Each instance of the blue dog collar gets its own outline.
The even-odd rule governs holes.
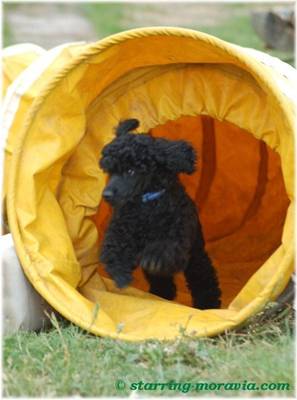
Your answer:
[[[155,200],[161,197],[165,191],[165,189],[160,190],[162,191],[154,192],[149,192],[142,195],[142,202],[145,203],[149,201]]]

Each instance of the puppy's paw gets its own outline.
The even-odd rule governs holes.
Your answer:
[[[122,275],[114,279],[115,282],[117,287],[121,289],[126,287],[130,285],[132,281],[132,277],[131,274],[125,274],[127,275]]]
[[[110,268],[106,267],[106,270],[111,277],[115,283],[117,287],[121,289],[127,287],[132,281],[132,274],[129,272],[124,272],[116,273],[113,271],[111,272]]]
[[[154,242],[147,245],[144,250],[141,257],[140,262],[140,266],[147,272],[154,275],[170,275],[178,270],[178,266],[174,257],[176,244],[174,243],[166,242],[160,241],[162,242]]]

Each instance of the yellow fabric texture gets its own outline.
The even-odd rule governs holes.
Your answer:
[[[19,75],[45,52],[41,47],[30,44],[22,44],[11,46],[3,50],[2,55],[2,98],[10,105],[4,104],[6,107],[6,113],[11,113],[10,99],[10,95],[7,91],[11,84],[16,81]],[[4,231],[6,231],[7,218],[5,202],[3,202],[3,198],[5,197],[7,190],[7,183],[8,173],[5,173],[3,179],[2,203],[4,203],[3,210]],[[11,134],[9,138],[10,144],[7,140],[6,149],[5,147],[6,154],[4,162],[5,162],[5,171],[9,171],[9,163],[13,145],[12,143],[13,139]],[[6,126],[2,124],[3,132],[1,133],[5,135]],[[12,92],[16,92],[18,88],[10,88]],[[7,97],[5,99],[6,93]]]
[[[4,53],[2,63],[2,95],[5,95],[10,84],[34,61],[39,58],[39,57],[43,51],[42,49],[36,46],[26,45],[25,44],[20,46],[18,45],[9,47],[9,53],[7,54]]]
[[[21,98],[9,130],[8,145],[11,154],[9,166],[5,171],[8,177],[7,198],[9,223],[25,273],[39,293],[66,318],[96,334],[129,340],[158,339],[173,339],[185,331],[196,336],[211,336],[240,325],[280,294],[285,287],[293,271],[293,142],[294,118],[292,101],[276,86],[277,72],[245,54],[244,50],[205,34],[178,28],[147,28],[122,33],[88,45],[73,45],[61,50]],[[208,251],[217,269],[223,292],[223,309],[199,311],[190,307],[190,298],[182,276],[177,276],[178,296],[175,302],[166,301],[148,293],[141,272],[137,270],[132,287],[122,290],[116,289],[98,262],[99,247],[112,210],[100,199],[107,178],[99,168],[98,161],[102,147],[112,139],[114,128],[120,120],[133,117],[141,121],[140,131],[150,131],[152,135],[187,139],[198,151],[198,171],[191,176],[181,176],[181,180],[198,207]]]

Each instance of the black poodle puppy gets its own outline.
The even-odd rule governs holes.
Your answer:
[[[174,281],[174,274],[183,270],[193,301],[193,306],[200,309],[215,308],[220,307],[220,290],[215,270],[205,250],[203,235],[195,206],[177,177],[179,173],[192,174],[195,169],[196,155],[192,146],[184,140],[175,141],[152,137],[148,134],[134,134],[129,132],[139,127],[139,120],[129,118],[118,125],[115,138],[103,148],[100,166],[111,177],[103,192],[103,198],[113,206],[113,214],[102,244],[100,260],[105,266],[106,270],[119,288],[124,288],[132,282],[132,272],[138,265],[142,268],[146,277],[150,284],[150,292],[167,299],[175,299],[176,287]]]

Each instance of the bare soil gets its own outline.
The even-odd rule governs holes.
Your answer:
[[[80,13],[78,8],[73,5],[63,5],[56,3],[29,3],[21,5],[19,4],[11,7],[4,7],[4,17],[9,27],[14,43],[23,43],[25,42],[37,44],[46,49],[49,49],[58,45],[69,42],[86,41],[96,40],[96,34],[92,26],[86,18]]]

